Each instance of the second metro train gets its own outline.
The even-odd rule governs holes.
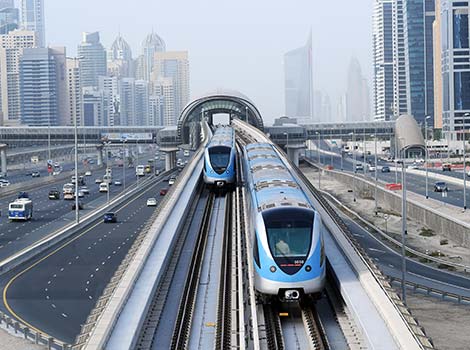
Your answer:
[[[207,185],[219,188],[228,188],[235,185],[236,179],[236,160],[235,137],[235,133],[232,127],[226,126],[221,126],[216,129],[212,138],[205,149],[204,156],[204,181]]]

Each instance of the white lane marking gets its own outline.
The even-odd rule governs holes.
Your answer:
[[[368,250],[377,252],[382,253],[387,253],[383,250],[382,250],[374,248],[368,248]]]

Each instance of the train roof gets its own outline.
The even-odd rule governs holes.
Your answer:
[[[311,210],[311,206],[306,197],[293,176],[270,144],[250,144],[245,147],[247,155],[247,161],[251,175],[251,187],[256,198],[258,207],[258,211],[261,211],[278,207],[299,207]]]
[[[233,128],[224,126],[225,127],[218,127],[215,131],[211,140],[207,146],[209,148],[217,146],[234,147],[235,137],[234,131]]]

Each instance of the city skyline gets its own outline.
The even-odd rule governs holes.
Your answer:
[[[152,29],[165,40],[168,50],[189,50],[191,59],[191,99],[217,87],[233,88],[241,91],[252,98],[259,106],[266,119],[271,121],[284,113],[284,81],[282,59],[284,52],[303,45],[311,27],[313,34],[313,65],[315,87],[331,97],[332,101],[337,101],[344,92],[349,58],[356,55],[363,67],[369,68],[371,60],[370,44],[371,40],[370,7],[365,1],[361,7],[346,1],[341,1],[342,6],[333,14],[328,11],[328,6],[304,1],[299,2],[296,7],[285,4],[274,4],[263,1],[254,5],[243,0],[235,10],[231,5],[207,1],[201,6],[187,2],[188,14],[180,14],[176,4],[145,1],[137,7],[122,1],[113,2],[113,22],[100,20],[109,14],[109,2],[103,1],[99,3],[84,1],[79,4],[66,4],[60,1],[50,0],[45,3],[47,22],[47,41],[52,45],[65,45],[72,56],[82,31],[100,31],[103,45],[108,49],[119,33],[123,36],[130,45],[135,58],[140,54],[142,41]],[[218,10],[240,13],[240,22],[235,26],[227,26],[224,20],[215,18],[211,25],[200,23],[195,19],[211,6],[216,6]],[[272,10],[272,18],[263,26],[258,26],[259,18],[264,15],[266,6]],[[337,19],[350,26],[352,30],[345,32],[330,25]],[[178,13],[178,17],[158,15],[154,17],[154,13]],[[371,69],[364,69],[364,74],[371,83]],[[138,23],[127,21],[132,15],[139,19]],[[335,69],[323,69],[331,62],[335,65]],[[85,10],[89,5],[95,10],[90,14]],[[86,26],[80,19],[87,14]],[[293,16],[300,16],[303,20],[293,21]],[[140,10],[144,6],[149,9],[144,14]],[[325,37],[323,28],[328,28],[329,34]],[[57,30],[66,24],[66,29]],[[271,37],[277,39],[265,41]]]

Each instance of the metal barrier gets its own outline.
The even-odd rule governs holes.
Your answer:
[[[463,304],[470,305],[470,297],[462,296],[458,294],[444,291],[438,289],[425,286],[421,284],[415,283],[410,281],[406,281],[405,284],[407,288],[411,290],[415,293],[421,293],[421,291],[424,291],[424,294],[431,296],[439,296],[443,300],[449,299],[459,304]],[[395,277],[388,276],[391,285],[392,284],[398,285],[401,287],[402,283],[402,279]]]
[[[45,346],[49,350],[53,349],[62,350],[71,350],[71,345],[64,343],[53,338],[49,336],[33,330],[17,321],[6,314],[0,311],[0,327],[16,337],[20,337],[24,339],[32,342],[36,344]]]

